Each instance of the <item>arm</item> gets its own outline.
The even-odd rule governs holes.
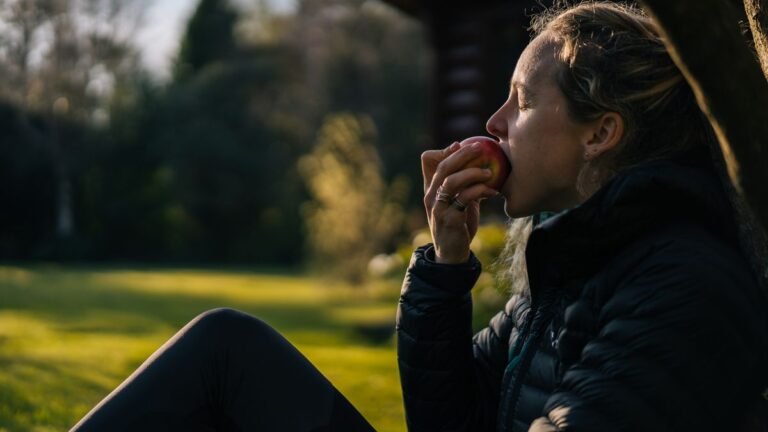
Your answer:
[[[761,303],[747,293],[757,288],[739,259],[726,254],[680,252],[640,265],[632,278],[619,285],[603,303],[593,329],[593,336],[584,346],[577,361],[566,370],[561,383],[545,406],[546,415],[531,425],[531,432],[558,431],[628,431],[739,430],[738,425],[749,392],[759,393],[757,372],[761,370],[760,362],[765,360],[765,325],[758,308]]]
[[[471,320],[472,306],[470,291],[481,271],[480,264],[470,251],[470,244],[477,230],[480,213],[479,201],[499,193],[483,183],[491,178],[491,170],[468,166],[469,162],[480,156],[481,150],[478,145],[461,146],[458,142],[444,149],[424,151],[421,158],[424,183],[424,203],[431,234],[434,244],[417,250],[411,261],[402,290],[397,321],[399,363],[408,427],[412,431],[459,430],[482,430],[492,423],[491,416],[483,411],[489,409],[476,394],[479,385],[474,372]]]
[[[431,247],[422,247],[415,252],[404,282],[398,310],[398,360],[409,431],[479,431],[494,430],[502,374],[507,359],[508,341],[513,325],[512,312],[523,302],[516,296],[491,320],[491,324],[473,337],[471,328],[472,308],[470,291],[480,273],[480,264],[473,255],[466,264],[448,265],[438,264],[430,257]]]

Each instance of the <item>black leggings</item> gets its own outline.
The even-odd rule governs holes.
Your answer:
[[[363,417],[303,355],[275,330],[252,316],[229,309],[217,309],[198,316],[169,340],[127,379],[79,422],[72,431],[341,431],[373,431],[372,427]]]

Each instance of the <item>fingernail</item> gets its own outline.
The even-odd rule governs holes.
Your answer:
[[[492,175],[492,171],[489,169],[485,169],[483,170],[485,175],[487,176],[491,176]]]

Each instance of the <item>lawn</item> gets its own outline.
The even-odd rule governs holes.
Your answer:
[[[217,307],[233,307],[260,317],[284,334],[337,386],[379,431],[400,431],[405,429],[393,334],[398,284],[372,291],[336,286],[308,277],[268,272],[124,268],[80,268],[49,266],[0,266],[0,431],[65,431],[121,381],[181,326],[203,311]]]

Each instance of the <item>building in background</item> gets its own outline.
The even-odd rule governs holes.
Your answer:
[[[486,119],[505,101],[509,88],[509,81],[518,57],[530,39],[529,32],[530,16],[551,2],[547,0],[477,0],[471,1],[419,0],[384,0],[389,4],[422,22],[426,27],[434,53],[432,124],[434,146],[443,147],[454,141],[475,135],[487,135],[485,128]]]

